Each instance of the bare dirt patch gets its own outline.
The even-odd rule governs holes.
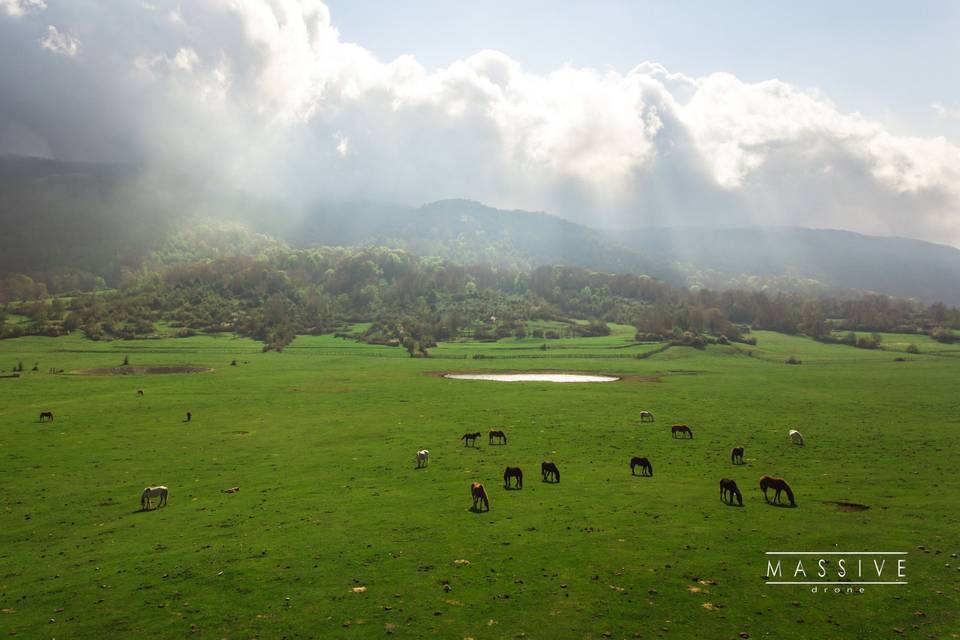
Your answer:
[[[81,375],[144,375],[167,374],[179,374],[200,373],[213,372],[212,368],[189,365],[143,365],[141,366],[123,366],[108,368],[97,368],[83,369],[70,372]]]
[[[867,505],[842,501],[825,501],[825,503],[834,505],[839,511],[848,512],[859,512],[867,510],[871,507]]]

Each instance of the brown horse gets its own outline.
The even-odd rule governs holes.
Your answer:
[[[640,423],[647,422],[654,422],[654,416],[651,411],[644,410],[640,412]]]
[[[466,433],[459,439],[464,440],[466,446],[471,446],[476,447],[476,442],[481,436],[481,432],[475,432],[471,433]]]
[[[492,443],[495,438],[499,439],[500,444],[507,444],[507,438],[504,432],[500,430],[490,430],[488,436],[488,444],[492,444]]]
[[[775,489],[774,503],[779,503],[781,492],[785,492],[790,502],[790,506],[796,506],[796,504],[792,490],[783,478],[775,477],[765,475],[761,477],[759,485],[764,494],[765,500],[769,503],[770,501],[767,495],[767,489]]]
[[[551,481],[558,483],[560,482],[560,474],[558,468],[554,462],[543,461],[541,465],[542,478],[544,482],[548,482],[548,476],[550,476],[554,479]]]
[[[516,489],[522,489],[523,479],[523,475],[522,470],[518,467],[506,467],[503,476],[506,490],[511,488],[510,478],[516,478]]]
[[[721,501],[726,502],[732,506],[734,497],[738,500],[739,505],[743,507],[742,495],[735,481],[730,479],[721,479],[720,484],[720,493]],[[729,498],[727,501],[725,498],[729,493]]]
[[[482,484],[474,481],[471,485],[471,493],[473,500],[473,510],[478,512],[478,503],[483,502],[486,511],[489,511],[489,498]]]
[[[744,454],[744,447],[734,447],[731,451],[731,460],[732,464],[744,464],[743,456]]]
[[[42,424],[45,420],[54,421],[54,415],[52,411],[44,411],[39,414],[39,420]]]
[[[672,437],[675,438],[679,436],[676,434],[685,434],[692,439],[693,435],[691,429],[686,425],[674,425],[671,427],[672,433]]]
[[[632,475],[635,475],[635,469],[638,465],[641,469],[641,475],[648,476],[652,476],[653,474],[652,465],[646,457],[633,457],[630,462],[631,471]]]

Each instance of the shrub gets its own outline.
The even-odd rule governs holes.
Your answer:
[[[786,360],[786,364],[794,365],[798,365],[802,364],[802,361],[794,356],[792,356]]]
[[[958,339],[949,327],[939,326],[931,331],[930,336],[936,341],[949,344],[957,341]]]
[[[919,349],[916,344],[915,344],[910,343],[906,348],[906,352],[912,354],[916,354],[920,353]]]

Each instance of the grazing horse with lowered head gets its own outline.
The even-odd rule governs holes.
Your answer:
[[[686,425],[673,425],[671,428],[672,433],[672,437],[677,438],[678,434],[685,435],[692,439],[693,437],[692,430]]]
[[[734,497],[736,498],[740,506],[743,506],[742,495],[735,481],[731,479],[721,479],[720,484],[720,493],[721,501],[726,502],[732,506]],[[729,499],[724,499],[727,495]]]
[[[631,471],[632,475],[636,475],[635,468],[639,466],[641,469],[641,475],[646,476],[652,476],[653,472],[652,465],[646,457],[633,457],[630,462]]]
[[[743,456],[744,454],[744,447],[734,447],[731,451],[731,460],[732,464],[744,464]]]
[[[466,433],[459,439],[464,440],[466,446],[471,446],[476,447],[476,441],[480,438],[481,434],[480,432],[474,432],[472,433]]]
[[[415,461],[418,469],[427,465],[429,461],[429,451],[425,449],[417,452],[415,457]]]
[[[492,444],[492,443],[495,438],[498,439],[500,444],[507,444],[507,438],[504,432],[500,430],[490,430],[488,436],[488,444]]]
[[[142,389],[137,389],[137,395],[140,396],[144,396],[144,390]]]
[[[655,422],[654,416],[651,411],[644,410],[640,412],[640,423],[647,422]]]
[[[560,474],[556,464],[552,462],[544,461],[541,465],[542,478],[544,482],[548,482],[548,476],[553,477],[553,482],[560,483]]]
[[[168,489],[166,486],[156,486],[154,487],[146,487],[143,491],[141,497],[141,510],[147,510],[151,505],[151,498],[159,497],[158,507],[167,505]]]
[[[191,411],[187,411],[186,413],[185,422],[190,422],[192,419],[192,415]]]
[[[511,477],[516,479],[516,489],[522,489],[523,481],[523,475],[522,470],[518,467],[510,467],[506,467],[503,476],[506,490],[511,488]]]
[[[471,493],[473,500],[473,510],[478,512],[478,503],[482,502],[486,511],[489,511],[489,498],[482,484],[474,481],[471,485]]]
[[[42,424],[45,420],[54,421],[54,415],[52,411],[44,411],[39,414],[39,420]]]
[[[769,503],[770,501],[767,495],[767,489],[774,489],[776,492],[774,498],[774,503],[779,503],[781,492],[785,492],[789,500],[791,506],[796,506],[796,504],[792,490],[783,478],[775,477],[765,475],[761,477],[759,485],[764,494],[765,500]]]
[[[804,446],[804,439],[801,433],[798,430],[790,429],[788,435],[789,438],[792,443],[800,446]]]

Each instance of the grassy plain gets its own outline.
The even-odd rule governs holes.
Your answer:
[[[0,341],[0,370],[24,361],[24,376],[0,379],[0,633],[25,638],[342,638],[359,637],[516,638],[805,638],[956,637],[960,626],[960,485],[955,477],[960,431],[959,354],[946,349],[914,355],[869,351],[759,331],[756,347],[675,348],[640,359],[658,344],[630,345],[631,330],[603,338],[535,340],[443,344],[427,359],[410,359],[401,349],[364,345],[328,336],[299,338],[282,353],[262,353],[259,343],[227,336],[93,343],[78,336]],[[766,550],[908,550],[908,586],[869,587],[860,595],[813,594],[803,587],[766,585]],[[628,376],[615,383],[572,385],[447,380],[437,373],[474,370],[599,371]],[[132,364],[191,364],[214,368],[210,374],[97,376],[47,372],[118,366],[128,355]],[[756,484],[764,473],[786,477],[797,493],[796,509],[766,506]],[[147,483],[170,486],[168,507],[140,513],[139,493]],[[459,435],[494,428],[508,432],[507,446],[464,447]],[[733,477],[744,493],[744,509],[720,504],[717,481]],[[470,512],[469,482],[484,482],[493,502],[488,513]],[[525,471],[523,491],[504,491],[501,472],[508,463]],[[628,462],[633,454],[651,458],[653,478],[631,477]],[[559,464],[562,483],[541,483],[538,464],[548,458]],[[694,440],[671,440],[669,424],[690,424]],[[799,427],[808,441],[803,449],[787,443],[787,429]],[[747,465],[732,467],[728,450],[745,445]],[[867,511],[842,513],[829,500],[863,503]],[[414,452],[424,447],[432,453],[428,468],[415,470]],[[655,412],[655,424],[638,423],[641,408]],[[917,337],[884,337],[885,344],[917,342]],[[37,423],[40,410],[54,411],[54,423]],[[792,355],[804,361],[799,367],[783,364]]]

